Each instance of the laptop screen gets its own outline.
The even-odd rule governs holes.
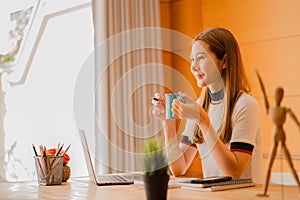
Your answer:
[[[88,145],[87,138],[86,140],[86,135],[84,130],[80,129],[79,132],[80,137],[82,146],[83,147],[84,155],[90,179],[97,185],[99,186],[110,185],[117,185],[132,184],[135,182],[132,180],[130,180],[122,175],[118,174],[109,174],[98,176],[97,177],[92,163],[90,151]]]
[[[79,129],[79,133],[83,150],[86,163],[86,164],[88,171],[90,179],[96,184],[97,183],[96,176],[92,162],[90,153],[86,137],[85,131],[81,129]]]

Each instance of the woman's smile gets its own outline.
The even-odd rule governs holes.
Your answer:
[[[196,79],[203,79],[205,75],[206,74],[200,74],[198,73],[194,75]]]

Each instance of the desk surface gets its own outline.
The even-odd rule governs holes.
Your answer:
[[[102,187],[94,185],[88,178],[73,178],[67,182],[57,186],[39,186],[36,181],[29,182],[7,183],[0,183],[0,199],[11,200],[9,199],[18,200],[38,199],[45,200],[54,200],[61,199],[59,200],[76,199],[81,200],[85,199],[88,200],[101,199],[105,200],[107,199],[112,200],[116,199],[129,200],[138,200],[145,199],[145,193],[141,185],[113,186],[102,186]],[[284,199],[288,200],[293,199],[300,199],[298,188],[294,186],[283,186],[285,187],[270,185],[268,191],[269,197],[258,197],[255,195],[262,193],[263,185],[258,185],[254,187],[244,188],[223,191],[213,192],[208,192],[189,190],[178,188],[168,189],[168,199],[184,200],[186,199],[191,200],[195,199],[208,200],[214,199],[215,200],[233,200],[237,199],[254,200],[260,200],[269,199],[280,200]]]

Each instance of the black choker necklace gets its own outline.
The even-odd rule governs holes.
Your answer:
[[[212,93],[209,89],[208,91],[211,101],[219,101],[223,99],[224,99],[224,87],[223,89],[215,93]]]

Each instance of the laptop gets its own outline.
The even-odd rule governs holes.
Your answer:
[[[85,131],[81,129],[79,129],[79,133],[81,140],[81,142],[87,167],[90,179],[97,185],[99,186],[114,185],[124,185],[133,184],[134,182],[135,181],[131,180],[128,179],[124,176],[120,174],[108,174],[97,176],[96,175],[91,158],[91,156],[87,141]]]

